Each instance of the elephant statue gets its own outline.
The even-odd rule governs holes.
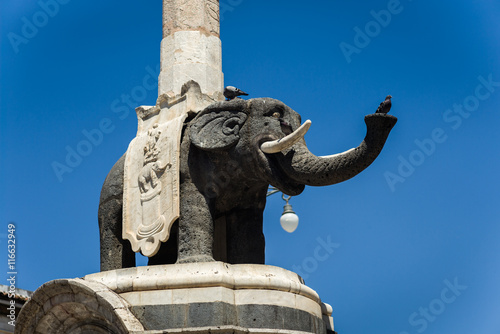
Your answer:
[[[365,138],[359,146],[342,153],[323,157],[313,155],[308,149],[303,137],[309,126],[310,120],[301,125],[301,116],[282,102],[271,98],[258,98],[249,100],[237,99],[212,103],[196,115],[192,115],[185,121],[182,135],[180,161],[180,217],[172,227],[169,240],[161,245],[160,251],[149,259],[149,264],[159,264],[214,261],[218,260],[233,264],[246,263],[265,264],[265,241],[263,233],[263,215],[268,187],[272,185],[287,195],[299,195],[306,186],[327,186],[348,180],[367,168],[379,155],[398,118],[385,113],[376,113],[365,116],[367,131]],[[106,178],[102,189],[98,214],[101,240],[101,271],[135,266],[135,256],[128,241],[122,239],[122,222],[124,155],[114,166]]]

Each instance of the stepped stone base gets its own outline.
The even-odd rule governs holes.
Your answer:
[[[305,285],[297,274],[278,267],[262,265],[231,265],[219,262],[140,267],[109,271],[88,275],[83,278],[56,280],[42,285],[24,307],[19,315],[15,333],[67,333],[71,334],[102,333],[302,333],[333,333],[332,308],[322,302],[316,292]]]

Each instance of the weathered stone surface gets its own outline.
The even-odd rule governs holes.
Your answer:
[[[251,289],[279,291],[288,292],[305,297],[319,303],[319,297],[315,291],[304,284],[301,278],[297,274],[279,267],[264,265],[246,264],[232,265],[220,262],[207,262],[203,263],[187,263],[183,264],[128,268],[109,272],[101,272],[84,276],[85,281],[100,283],[120,294],[135,291],[143,291],[198,288],[205,287],[223,287],[235,290]],[[321,314],[321,307],[318,303],[318,314]]]
[[[309,313],[300,310],[283,307],[279,307],[271,305],[242,305],[238,307],[239,323],[238,321],[239,326],[249,328],[262,328],[280,330],[291,330],[309,333],[326,333],[326,328],[321,318],[314,316]]]
[[[221,95],[223,91],[223,84],[221,42],[218,37],[211,35],[207,35],[199,31],[179,31],[164,38],[161,43],[161,73],[159,77],[159,95],[166,94],[170,96],[180,95],[182,86],[188,81],[193,80],[200,84],[202,92],[214,98]]]
[[[218,37],[220,32],[219,5],[219,0],[163,0],[163,35],[165,37],[177,31],[185,31],[196,30],[201,31],[206,34],[211,34]]]
[[[168,330],[184,328],[193,328],[233,326],[248,329],[264,329],[268,332],[274,333],[283,330],[299,331],[305,333],[326,333],[326,326],[321,319],[307,312],[274,305],[237,305],[218,302],[213,303],[199,303],[164,305],[133,306],[132,311],[146,326],[147,330]]]

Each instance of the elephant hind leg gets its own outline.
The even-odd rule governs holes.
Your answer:
[[[100,235],[100,259],[101,271],[111,270],[135,266],[135,254],[132,250],[129,241],[122,239],[122,217],[123,195],[123,176],[125,156],[124,154],[112,168],[106,179],[102,188],[98,212],[98,216]]]
[[[257,208],[244,208],[242,209],[234,209],[226,215],[227,247],[227,262],[231,264],[265,264],[265,238],[263,232],[263,209]]]

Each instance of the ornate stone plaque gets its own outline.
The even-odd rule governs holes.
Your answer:
[[[126,154],[124,181],[123,238],[128,239],[131,243],[133,251],[140,252],[145,256],[151,257],[157,253],[161,243],[169,238],[171,226],[179,216],[179,171],[178,166],[180,153],[180,134],[185,116],[180,116],[167,121],[160,122],[160,111],[158,107],[153,107],[148,109],[138,108],[139,128],[137,136],[130,144]]]

